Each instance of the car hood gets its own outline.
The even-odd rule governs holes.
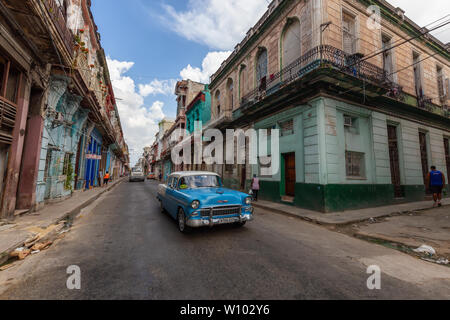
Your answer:
[[[183,193],[190,197],[192,201],[195,200],[199,200],[201,204],[201,207],[208,206],[236,205],[243,205],[245,198],[249,196],[244,193],[229,189],[223,188],[200,188],[196,189],[192,189],[184,190]]]

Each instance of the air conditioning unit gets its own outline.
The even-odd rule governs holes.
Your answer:
[[[353,125],[353,120],[351,116],[344,116],[344,126],[347,127],[352,127]]]

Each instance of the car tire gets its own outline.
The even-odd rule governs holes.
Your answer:
[[[161,213],[165,213],[166,212],[164,208],[163,203],[161,200],[159,200],[160,204],[160,211]]]
[[[178,228],[180,232],[185,234],[190,232],[190,228],[186,225],[186,220],[184,212],[182,208],[181,208],[178,210],[177,219]]]

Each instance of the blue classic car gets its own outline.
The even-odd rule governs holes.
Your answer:
[[[157,199],[159,200],[162,212],[167,211],[172,217],[178,221],[178,227],[181,232],[185,232],[192,228],[196,228],[204,226],[212,226],[220,224],[235,224],[242,227],[248,221],[253,220],[253,209],[250,196],[244,193],[224,188],[219,175],[211,172],[194,172],[177,172],[172,174],[168,177],[167,184],[163,184],[159,185]]]

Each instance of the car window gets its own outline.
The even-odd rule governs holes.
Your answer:
[[[172,188],[176,189],[177,188],[178,178],[174,177],[173,180],[172,184]]]
[[[184,177],[180,179],[180,189],[189,189],[204,188],[217,187],[221,187],[221,185],[219,177],[214,175],[200,175],[196,176],[190,176]]]
[[[171,185],[173,178],[171,177],[169,177],[167,182],[167,186],[170,187],[171,187]]]

